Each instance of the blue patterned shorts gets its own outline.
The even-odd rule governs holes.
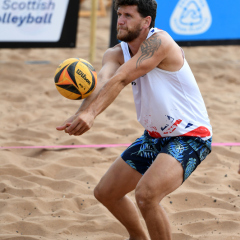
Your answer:
[[[122,159],[133,168],[143,175],[148,169],[156,158],[158,154],[163,153],[168,154],[172,156],[180,162],[184,170],[184,177],[183,181],[185,181],[196,168],[206,157],[211,151],[211,146],[212,138],[205,141],[198,137],[175,137],[155,138],[151,137],[146,130],[143,135],[139,138],[124,151],[121,155]]]

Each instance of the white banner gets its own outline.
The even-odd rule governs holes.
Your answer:
[[[0,0],[0,42],[56,42],[60,39],[63,26],[68,6],[69,0]]]

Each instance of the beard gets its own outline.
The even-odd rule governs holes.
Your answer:
[[[117,27],[117,39],[121,41],[128,42],[130,42],[134,40],[139,36],[142,29],[141,30],[140,25],[138,25],[134,30],[124,29],[124,33],[119,33],[119,29],[120,30],[118,26]]]

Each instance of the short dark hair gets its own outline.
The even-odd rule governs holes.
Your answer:
[[[148,16],[151,16],[152,20],[150,25],[150,29],[151,28],[155,26],[155,21],[157,10],[157,2],[154,0],[115,0],[115,8],[116,12],[117,10],[120,6],[132,5],[136,5],[138,7],[138,11],[141,16],[142,17],[144,18]]]

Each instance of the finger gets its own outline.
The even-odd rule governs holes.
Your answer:
[[[65,130],[67,126],[65,123],[64,125],[56,127],[57,130],[60,131]]]
[[[67,125],[66,132],[69,133],[70,133],[74,131],[74,130],[77,126],[81,127],[81,123],[76,119],[68,126]]]
[[[57,130],[61,131],[67,129],[65,128],[71,125],[70,123],[65,123],[61,126],[56,127]]]
[[[78,125],[72,132],[69,133],[72,135],[78,136],[81,135],[90,129],[91,128],[87,125],[85,124],[82,126]]]
[[[82,126],[79,122],[78,125],[76,125],[74,129],[71,130],[73,131],[69,131],[69,129],[67,129],[69,135],[74,135],[78,132],[81,131],[82,128],[84,128],[84,126]]]
[[[75,136],[79,136],[83,134],[89,130],[90,128],[86,126],[85,128],[82,128],[74,134]]]

